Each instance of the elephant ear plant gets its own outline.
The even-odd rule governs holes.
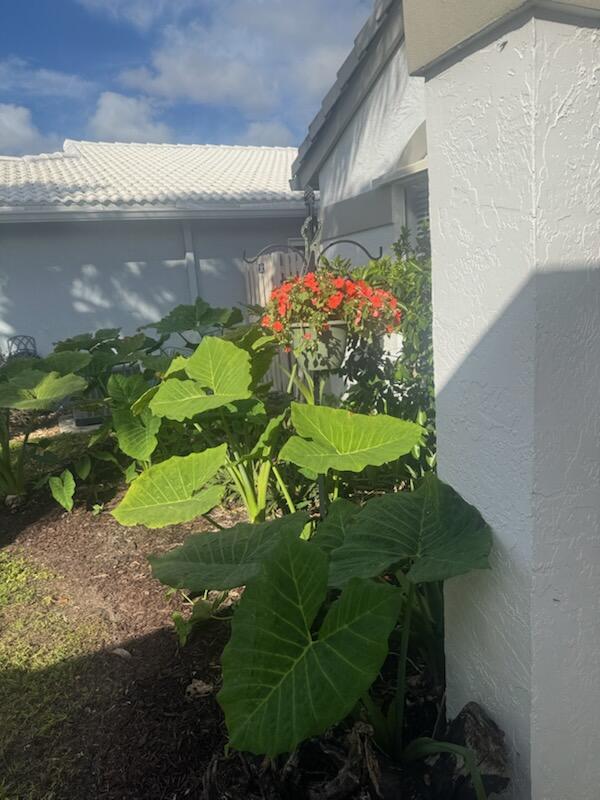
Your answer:
[[[409,644],[415,620],[432,625],[435,615],[432,610],[440,582],[473,569],[487,569],[491,532],[479,513],[438,478],[430,474],[415,493],[402,492],[374,497],[361,507],[342,497],[333,501],[324,520],[311,527],[307,538],[307,518],[302,512],[258,524],[241,524],[215,533],[192,535],[180,548],[151,559],[155,576],[169,587],[197,592],[247,586],[233,619],[230,640],[223,654],[223,687],[219,695],[233,747],[269,757],[293,751],[306,739],[323,733],[331,726],[356,713],[371,720],[379,746],[393,759],[408,761],[447,751],[462,755],[471,774],[478,800],[485,798],[484,785],[468,750],[427,738],[406,742],[405,709]],[[291,421],[295,433],[280,450],[279,459],[316,474],[357,471],[396,459],[420,442],[424,431],[417,425],[383,415],[371,416],[352,414],[344,410],[292,404]],[[395,698],[382,704],[372,688],[386,659],[396,664]],[[391,634],[400,636],[399,654],[390,654]]]
[[[29,442],[33,424],[26,429],[20,449],[14,458],[11,450],[10,439],[10,411],[39,412],[51,410],[68,398],[82,393],[86,388],[87,384],[86,380],[73,372],[82,368],[87,361],[87,356],[77,353],[62,353],[52,355],[45,359],[26,359],[10,362],[0,370],[0,493],[7,497],[24,495],[26,487],[25,467],[27,458],[33,445]]]
[[[144,414],[149,414],[144,433],[153,435],[147,427],[168,420],[187,430],[194,449],[202,450],[183,457],[172,457],[147,469],[132,485],[113,515],[124,524],[144,524],[154,527],[190,520],[207,513],[223,499],[225,488],[214,485],[218,473],[227,477],[229,486],[243,503],[252,522],[262,521],[265,517],[270,487],[274,480],[289,512],[295,512],[295,506],[275,463],[273,452],[286,414],[269,415],[262,399],[262,377],[272,357],[268,339],[261,334],[257,339],[247,331],[239,344],[217,337],[207,336],[189,357],[177,356],[165,372],[161,383],[149,390],[132,404],[130,423],[135,419],[142,423]],[[153,494],[152,502],[148,502],[148,490]]]

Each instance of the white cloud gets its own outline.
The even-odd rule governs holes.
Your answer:
[[[289,146],[294,144],[294,135],[284,123],[277,120],[271,121],[260,121],[250,123],[244,133],[237,139],[236,143],[241,144],[269,146]]]
[[[295,123],[305,124],[334,80],[336,71],[351,48],[353,39],[372,8],[372,0],[303,0],[292,7],[292,0],[196,0],[196,6],[204,12],[184,25],[173,24],[166,26],[161,42],[151,57],[151,63],[122,73],[121,82],[127,87],[163,98],[171,102],[182,100],[218,106],[225,105],[239,109],[253,122],[278,110]]]
[[[44,68],[35,68],[25,60],[17,57],[10,57],[0,61],[0,84],[5,94],[11,92],[39,96],[52,96],[74,98],[83,98],[93,87],[92,83],[75,75]]]
[[[176,16],[187,8],[195,4],[198,0],[77,0],[80,4],[90,11],[104,14],[117,21],[122,20],[143,31],[149,29],[153,24],[166,15]]]
[[[103,92],[100,96],[95,113],[89,123],[88,128],[91,136],[104,141],[145,142],[161,142],[172,141],[173,134],[169,126],[156,118],[156,109],[153,103],[146,98],[135,98],[112,92]]]
[[[11,104],[0,104],[0,153],[8,155],[14,155],[31,154],[58,149],[60,144],[57,137],[44,135],[33,122],[31,112],[28,108]]]

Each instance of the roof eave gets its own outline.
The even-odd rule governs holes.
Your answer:
[[[309,127],[308,135],[299,147],[298,156],[292,164],[291,188],[299,192],[309,186],[318,190],[319,171],[383,70],[404,39],[404,28],[402,0],[378,0],[371,16],[357,37],[352,51],[340,69],[335,83],[324,99],[321,108]]]
[[[183,220],[204,219],[223,219],[302,218],[305,214],[305,206],[302,199],[267,203],[209,204],[204,206],[184,207],[171,206],[151,207],[140,206],[127,208],[106,206],[66,207],[41,206],[31,207],[0,207],[0,224],[71,221]]]

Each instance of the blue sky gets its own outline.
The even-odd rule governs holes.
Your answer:
[[[0,154],[38,153],[61,149],[64,138],[112,141],[163,141],[298,145],[372,7],[372,0],[20,0],[6,4],[0,27]]]

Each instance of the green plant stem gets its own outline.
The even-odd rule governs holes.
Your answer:
[[[226,530],[226,528],[220,524],[213,518],[207,513],[206,513],[202,515],[209,523],[219,530]]]
[[[409,644],[411,623],[415,592],[415,585],[410,581],[407,591],[402,631],[400,651],[398,659],[396,692],[394,700],[395,712],[393,716],[394,726],[394,751],[397,758],[401,757],[403,746],[403,734],[406,693],[408,649]]]
[[[294,362],[292,369],[290,374],[289,372],[289,379],[286,391],[287,395],[291,394],[295,383],[298,367],[297,362]]]
[[[276,465],[274,463],[272,466],[272,470],[279,488],[284,498],[291,513],[296,513],[296,507],[294,503],[287,487],[284,482],[280,472]]]
[[[264,518],[267,502],[267,494],[272,465],[270,461],[266,460],[261,465],[259,469],[256,484],[257,509],[261,518]]]
[[[258,510],[252,486],[249,483],[245,470],[241,469],[229,460],[225,468],[233,481],[242,501],[246,507],[250,521],[254,522],[258,514]]]

